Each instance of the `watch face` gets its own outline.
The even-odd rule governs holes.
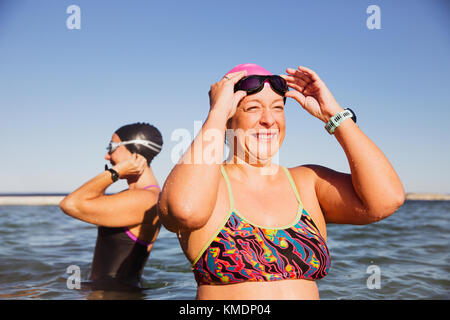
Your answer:
[[[108,169],[109,172],[110,170],[112,180],[114,181],[112,182],[116,182],[119,178],[119,175],[118,174],[115,170],[111,169]]]

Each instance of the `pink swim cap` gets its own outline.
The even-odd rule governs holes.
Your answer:
[[[262,67],[256,64],[248,63],[244,64],[241,64],[236,66],[225,74],[227,75],[231,73],[237,72],[245,70],[247,71],[247,76],[252,75],[272,75],[271,73]]]

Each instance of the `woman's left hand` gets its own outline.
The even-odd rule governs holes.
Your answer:
[[[113,169],[117,171],[119,175],[120,179],[125,179],[132,176],[136,176],[139,177],[144,171],[147,165],[147,160],[143,156],[139,154],[133,153],[128,159],[120,162],[114,166],[113,165]]]
[[[337,102],[330,91],[325,84],[313,70],[299,65],[298,69],[287,68],[286,71],[288,75],[281,75],[287,82],[288,86],[295,90],[288,91],[285,95],[286,97],[290,97],[298,101],[303,108],[311,114],[326,123],[327,123],[332,116],[343,110]]]

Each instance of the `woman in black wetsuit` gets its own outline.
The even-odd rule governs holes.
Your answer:
[[[156,204],[159,196],[160,188],[150,166],[151,161],[160,151],[163,143],[161,134],[158,129],[148,124],[139,123],[123,126],[114,133],[107,149],[105,160],[109,160],[113,167],[104,171],[93,178],[64,198],[60,204],[60,208],[68,215],[78,219],[98,226],[98,234],[90,277],[93,286],[98,289],[122,290],[140,288],[140,282],[143,270],[161,226],[156,210]],[[104,195],[105,190],[118,179],[126,179],[129,186],[127,190],[111,195]]]

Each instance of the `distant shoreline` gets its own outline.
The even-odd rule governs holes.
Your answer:
[[[59,205],[60,201],[66,196],[62,195],[57,196],[53,195],[9,195],[5,196],[0,194],[0,206],[27,206],[25,205],[34,206],[44,206]]]
[[[41,206],[50,205],[59,205],[60,201],[68,194],[62,193],[54,193],[50,194],[38,193],[34,193],[0,194],[0,206],[5,206],[10,205],[12,206],[16,205],[20,206],[25,205],[36,206],[43,205]],[[438,201],[450,201],[450,194],[424,193],[406,193],[406,200]]]
[[[443,200],[449,201],[450,199],[450,194],[427,193],[426,193],[406,193],[406,200],[426,200],[430,201]]]

